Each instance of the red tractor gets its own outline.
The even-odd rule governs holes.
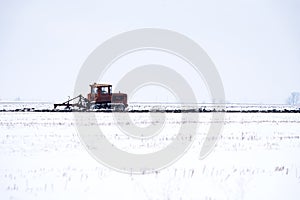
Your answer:
[[[60,106],[66,106],[67,109],[71,109],[75,107],[80,108],[92,110],[103,109],[110,109],[120,111],[124,111],[127,106],[128,106],[127,101],[127,94],[123,93],[112,93],[112,85],[108,84],[99,84],[95,83],[90,85],[91,89],[86,98],[81,95],[78,96],[63,103],[59,104],[54,104],[54,109],[55,109]],[[74,99],[78,99],[78,103],[71,103],[69,102],[76,100]]]
[[[97,107],[102,108],[106,108],[123,107],[123,109],[128,106],[127,101],[127,94],[123,93],[112,93],[112,85],[106,84],[99,84],[95,83],[91,85],[90,84],[91,90],[87,97],[88,101],[95,105]]]

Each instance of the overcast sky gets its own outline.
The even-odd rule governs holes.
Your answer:
[[[58,101],[73,95],[74,84],[81,66],[90,53],[103,42],[112,37],[123,32],[141,28],[159,28],[172,30],[185,35],[199,44],[214,62],[223,82],[227,101],[246,103],[284,103],[291,92],[300,90],[300,1],[294,0],[243,0],[211,1],[189,0],[185,1],[169,0],[161,0],[143,1],[139,0],[109,1],[14,1],[0,1],[0,100],[12,100],[18,97],[24,100]],[[112,79],[117,79],[113,75],[114,71],[110,70]],[[203,96],[203,101],[208,101]]]

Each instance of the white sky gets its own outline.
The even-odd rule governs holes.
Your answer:
[[[160,0],[144,1],[138,0],[114,1],[7,1],[0,0],[0,100],[12,100],[18,97],[25,100],[61,101],[73,95],[74,84],[81,65],[92,51],[103,42],[113,36],[123,32],[141,28],[160,28],[172,30],[184,34],[199,44],[208,54],[216,65],[224,84],[226,99],[231,102],[256,103],[284,103],[291,92],[300,90],[300,1],[294,0],[271,1],[267,0],[247,0],[209,1],[189,0],[185,1],[169,0]],[[111,79],[117,80],[112,69]],[[195,83],[195,90],[200,90]],[[209,101],[204,96],[202,101]],[[152,99],[137,99],[146,101]]]

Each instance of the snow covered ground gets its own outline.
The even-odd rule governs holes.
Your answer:
[[[294,113],[226,113],[223,130],[216,146],[211,154],[203,160],[199,160],[199,154],[210,123],[216,123],[211,118],[211,113],[199,113],[199,119],[186,122],[185,123],[198,123],[197,136],[190,149],[177,161],[172,165],[162,170],[150,174],[136,175],[117,172],[97,162],[85,149],[78,136],[75,125],[73,113],[67,113],[1,112],[0,117],[0,199],[6,200],[25,199],[137,199],[279,199],[300,199],[300,114]],[[147,140],[133,140],[124,134],[115,126],[113,113],[95,113],[97,120],[96,124],[101,127],[108,140],[119,148],[131,152],[149,152],[164,148],[172,140],[182,122],[181,113],[167,113],[165,122],[158,121],[154,123],[165,124],[161,134]],[[131,119],[137,126],[144,127],[152,123],[149,113],[129,113]],[[124,116],[123,124],[128,124],[129,119]],[[188,140],[189,136],[181,140]]]
[[[127,108],[128,111],[137,110],[147,110],[151,111],[160,110],[174,110],[178,109],[187,110],[199,109],[214,110],[239,111],[260,110],[258,111],[272,110],[276,110],[280,111],[287,110],[295,110],[300,111],[300,105],[273,104],[233,104],[235,103],[227,104],[213,104],[209,103],[195,104],[188,104],[166,103],[146,103],[130,102]],[[29,109],[42,110],[52,110],[54,107],[54,103],[46,102],[43,103],[39,102],[20,102],[16,101],[8,102],[0,102],[0,110],[14,110],[19,109],[21,110],[25,108]],[[64,107],[60,107],[60,109],[64,109]],[[55,103],[61,103],[60,101]]]
[[[4,101],[0,101],[0,110],[11,110],[20,109],[29,108],[33,108],[38,110],[39,109],[53,109],[53,103],[43,102],[45,103],[37,102],[26,102],[10,101],[12,102]]]

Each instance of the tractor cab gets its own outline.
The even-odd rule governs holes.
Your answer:
[[[91,89],[91,91],[88,95],[88,97],[87,97],[89,101],[94,102],[100,104],[107,103],[111,103],[112,93],[112,85],[108,84],[99,84],[95,83],[90,85]]]

